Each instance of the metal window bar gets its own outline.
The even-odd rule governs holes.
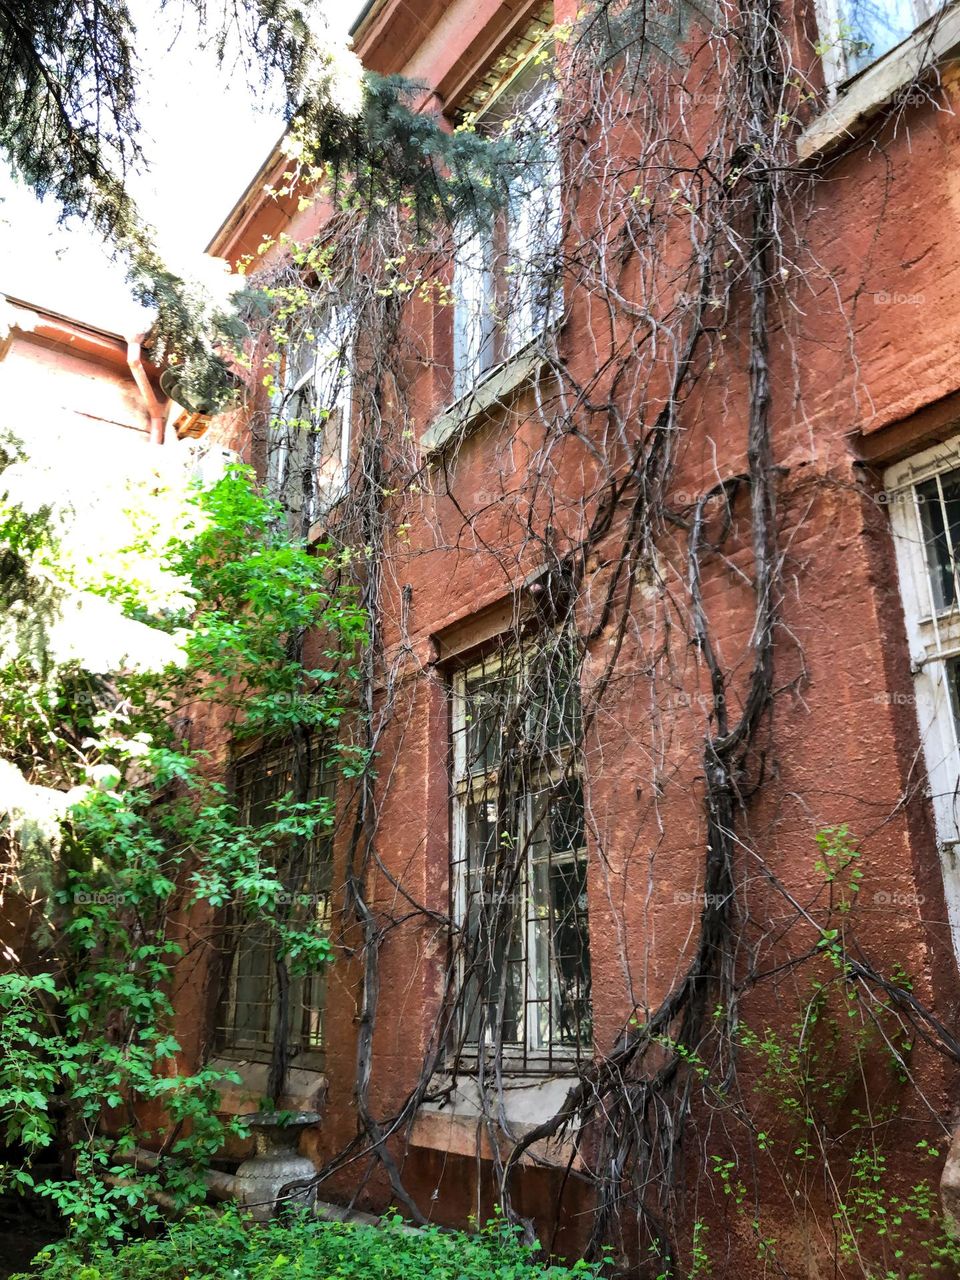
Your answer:
[[[460,942],[461,1049],[477,1054],[499,1043],[509,1064],[524,1070],[549,1069],[591,1053],[589,929],[586,892],[586,849],[583,794],[579,765],[580,715],[574,681],[553,665],[546,671],[547,689],[532,675],[532,664],[520,661],[516,654],[503,654],[457,674],[454,682],[453,897]]]
[[[254,1057],[269,1057],[273,1045],[277,1012],[275,953],[277,938],[268,922],[243,920],[236,909],[231,909],[227,927],[229,955],[227,979],[217,1015],[217,1047],[228,1051],[248,1053]],[[282,846],[275,851],[291,916],[301,925],[312,923],[321,931],[329,928],[332,857],[332,837],[326,829],[307,840],[296,870],[284,865],[287,852]],[[293,796],[294,760],[292,747],[260,752],[236,764],[236,796],[243,823],[254,826],[272,819],[277,802]],[[327,976],[320,972],[290,978],[290,1049],[292,1053],[320,1052],[323,1047],[323,1018]],[[308,753],[306,799],[334,798],[335,774],[326,764],[321,750],[314,744]]]

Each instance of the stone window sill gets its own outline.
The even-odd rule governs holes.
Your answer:
[[[229,1114],[240,1114],[257,1109],[266,1092],[269,1072],[269,1063],[222,1050],[219,1056],[211,1060],[211,1066],[225,1072],[229,1071],[241,1077],[241,1084],[223,1083],[220,1088],[222,1110]],[[298,1110],[319,1110],[327,1087],[327,1078],[320,1068],[318,1056],[316,1066],[291,1067],[288,1072],[286,1092],[284,1098],[285,1109]]]
[[[450,1086],[449,1098],[442,1103],[436,1102],[425,1103],[418,1109],[411,1135],[411,1145],[471,1157],[491,1158],[491,1137],[484,1117],[476,1082],[472,1077],[460,1076],[453,1082],[448,1073],[442,1073],[433,1080],[438,1090]],[[570,1076],[511,1076],[505,1081],[502,1100],[505,1117],[513,1134],[519,1137],[555,1114],[563,1103],[571,1086]],[[531,1147],[529,1155],[522,1158],[523,1163],[567,1165],[575,1154],[574,1142],[569,1134],[561,1140],[538,1141]],[[500,1142],[502,1157],[507,1155],[512,1143],[504,1133]]]
[[[960,52],[960,5],[954,5],[933,16],[915,30],[912,35],[872,65],[840,91],[836,101],[807,126],[797,139],[797,157],[802,162],[817,159],[844,142],[856,137],[870,119],[896,98],[897,94],[914,83],[927,68],[934,67]]]
[[[461,438],[497,405],[505,404],[523,388],[536,380],[547,361],[547,354],[543,347],[542,340],[538,338],[509,358],[489,371],[463,396],[438,416],[420,438],[420,449],[424,457],[441,452],[452,440]]]

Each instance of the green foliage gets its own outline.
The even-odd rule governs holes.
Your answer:
[[[151,336],[153,359],[177,364],[178,397],[207,412],[221,408],[237,394],[229,363],[249,334],[234,300],[218,304],[199,284],[171,271],[156,249],[154,232],[142,220],[126,184],[129,171],[141,168],[137,85],[143,72],[132,14],[123,0],[34,0],[28,5],[0,6],[0,150],[20,178],[40,196],[52,196],[67,215],[83,217],[127,263],[133,296],[158,313]],[[412,86],[397,78],[361,77],[359,65],[332,39],[318,0],[248,0],[222,5],[190,0],[183,8],[198,30],[180,36],[212,46],[222,61],[240,49],[242,64],[264,83],[277,75],[285,87],[287,113],[297,137],[310,140],[311,162],[371,216],[398,203],[413,211],[418,227],[467,207],[487,206],[503,192],[497,173],[508,151],[471,134],[449,134],[436,117],[411,110]]]
[[[291,541],[276,507],[258,492],[249,470],[234,467],[213,489],[190,496],[182,525],[189,533],[163,541],[162,559],[176,609],[162,607],[154,576],[144,604],[133,584],[107,562],[100,582],[84,581],[141,621],[148,617],[179,639],[178,658],[158,671],[121,671],[99,676],[23,654],[0,669],[0,745],[4,757],[65,801],[56,848],[49,851],[49,877],[39,897],[20,871],[11,888],[34,901],[34,952],[0,979],[0,1124],[15,1153],[2,1173],[8,1186],[54,1201],[78,1239],[121,1238],[127,1223],[148,1223],[159,1215],[152,1194],[161,1191],[178,1209],[204,1200],[203,1167],[222,1146],[231,1126],[218,1119],[218,1086],[231,1077],[188,1063],[172,1033],[172,969],[183,953],[177,924],[199,909],[207,915],[225,906],[275,925],[278,948],[293,973],[314,970],[330,960],[330,945],[314,919],[298,919],[284,908],[275,851],[333,824],[330,800],[283,797],[255,827],[245,824],[211,761],[183,741],[171,712],[185,703],[206,700],[230,717],[236,735],[335,734],[348,699],[364,619],[351,590],[339,583],[337,555]],[[165,1150],[157,1170],[133,1176],[128,1156],[136,1142],[162,1142]],[[327,641],[321,666],[305,671],[298,658],[298,636],[318,627]],[[9,505],[0,515],[0,542],[14,543],[23,515]],[[61,1176],[34,1173],[35,1161],[52,1151],[61,1161]],[[56,543],[41,538],[34,547],[47,574],[56,560]],[[156,553],[156,529],[137,529],[146,553]],[[119,559],[132,565],[132,549],[120,547]]]
[[[836,827],[825,828],[816,833],[815,839],[821,854],[815,863],[815,869],[823,876],[824,882],[835,896],[832,900],[833,909],[842,914],[848,913],[860,889],[863,873],[860,864],[860,851],[853,845],[847,824]]]
[[[822,973],[812,980],[790,1025],[785,1019],[756,1028],[741,1020],[735,1033],[741,1072],[752,1079],[755,1102],[749,1117],[760,1186],[768,1186],[768,1177],[783,1186],[802,1215],[833,1217],[836,1261],[845,1271],[875,1280],[928,1280],[937,1274],[954,1274],[960,1264],[960,1247],[946,1236],[941,1223],[937,1185],[941,1157],[927,1137],[907,1138],[913,1168],[903,1171],[905,1137],[915,1120],[902,1114],[914,1044],[912,1027],[902,1019],[892,999],[871,994],[868,1000],[852,975],[845,948],[845,936],[862,877],[859,853],[845,824],[818,832],[816,868],[828,893],[827,916],[819,927],[817,961]],[[758,1259],[779,1264],[778,1238],[766,1232],[761,1219],[767,1192],[750,1197],[748,1167],[734,1151],[710,1154],[709,1175],[731,1211],[745,1218],[756,1241]],[[893,979],[909,990],[907,976],[898,972]]]
[[[468,214],[484,220],[504,201],[514,170],[520,171],[533,154],[523,154],[507,136],[492,140],[469,128],[450,131],[439,128],[436,116],[412,108],[423,89],[397,76],[382,77],[369,72],[364,75],[360,113],[352,116],[340,112],[329,99],[315,98],[305,103],[297,118],[294,135],[305,191],[317,184],[327,185],[343,208],[359,208],[372,221],[382,212],[403,209],[417,233],[433,229],[439,220],[452,220]]]
[[[83,1263],[75,1253],[52,1249],[36,1260],[31,1276],[38,1280],[196,1280],[368,1280],[592,1280],[600,1274],[600,1267],[580,1261],[569,1267],[544,1262],[500,1219],[492,1221],[477,1233],[449,1232],[431,1226],[414,1232],[397,1215],[386,1219],[380,1227],[320,1222],[307,1216],[292,1222],[255,1226],[232,1210],[215,1219],[205,1218],[176,1224],[162,1239],[132,1243],[116,1249],[96,1248]]]

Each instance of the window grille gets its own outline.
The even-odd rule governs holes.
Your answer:
[[[453,691],[453,886],[461,1014],[457,1050],[469,1053],[500,1043],[509,1063],[523,1070],[553,1069],[592,1052],[585,812],[581,771],[579,690],[570,646],[553,637],[542,652],[527,659],[516,652],[500,654],[455,675]]]
[[[271,924],[231,912],[227,933],[228,949],[226,980],[218,1014],[217,1036],[219,1048],[248,1054],[254,1058],[269,1057],[275,1039],[278,1011],[277,936]],[[332,836],[328,827],[294,849],[285,845],[274,848],[275,864],[285,888],[281,900],[291,925],[301,930],[314,926],[323,933],[329,929],[332,855]],[[294,751],[287,747],[259,752],[237,763],[235,776],[237,802],[243,823],[254,827],[275,820],[277,802],[296,800]],[[289,1047],[291,1054],[316,1052],[322,1049],[326,973],[289,977]],[[306,751],[304,800],[328,799],[332,808],[335,791],[335,775],[325,762],[321,751],[314,746]]]

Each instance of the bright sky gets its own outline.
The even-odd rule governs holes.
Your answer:
[[[138,43],[144,68],[140,89],[141,142],[152,169],[130,184],[145,216],[158,230],[160,246],[173,266],[186,268],[199,256],[280,135],[283,125],[279,92],[251,91],[242,67],[229,63],[218,69],[214,57],[198,49],[194,32],[176,25],[176,5],[161,17],[156,0],[132,0],[131,8],[141,34]],[[16,188],[0,166],[0,291],[52,308],[107,329],[125,332],[146,320],[128,294],[122,269],[113,265],[100,244],[80,225],[57,226],[57,210],[52,204],[40,205],[30,193]],[[327,0],[331,23],[347,29],[362,7],[359,0]]]

